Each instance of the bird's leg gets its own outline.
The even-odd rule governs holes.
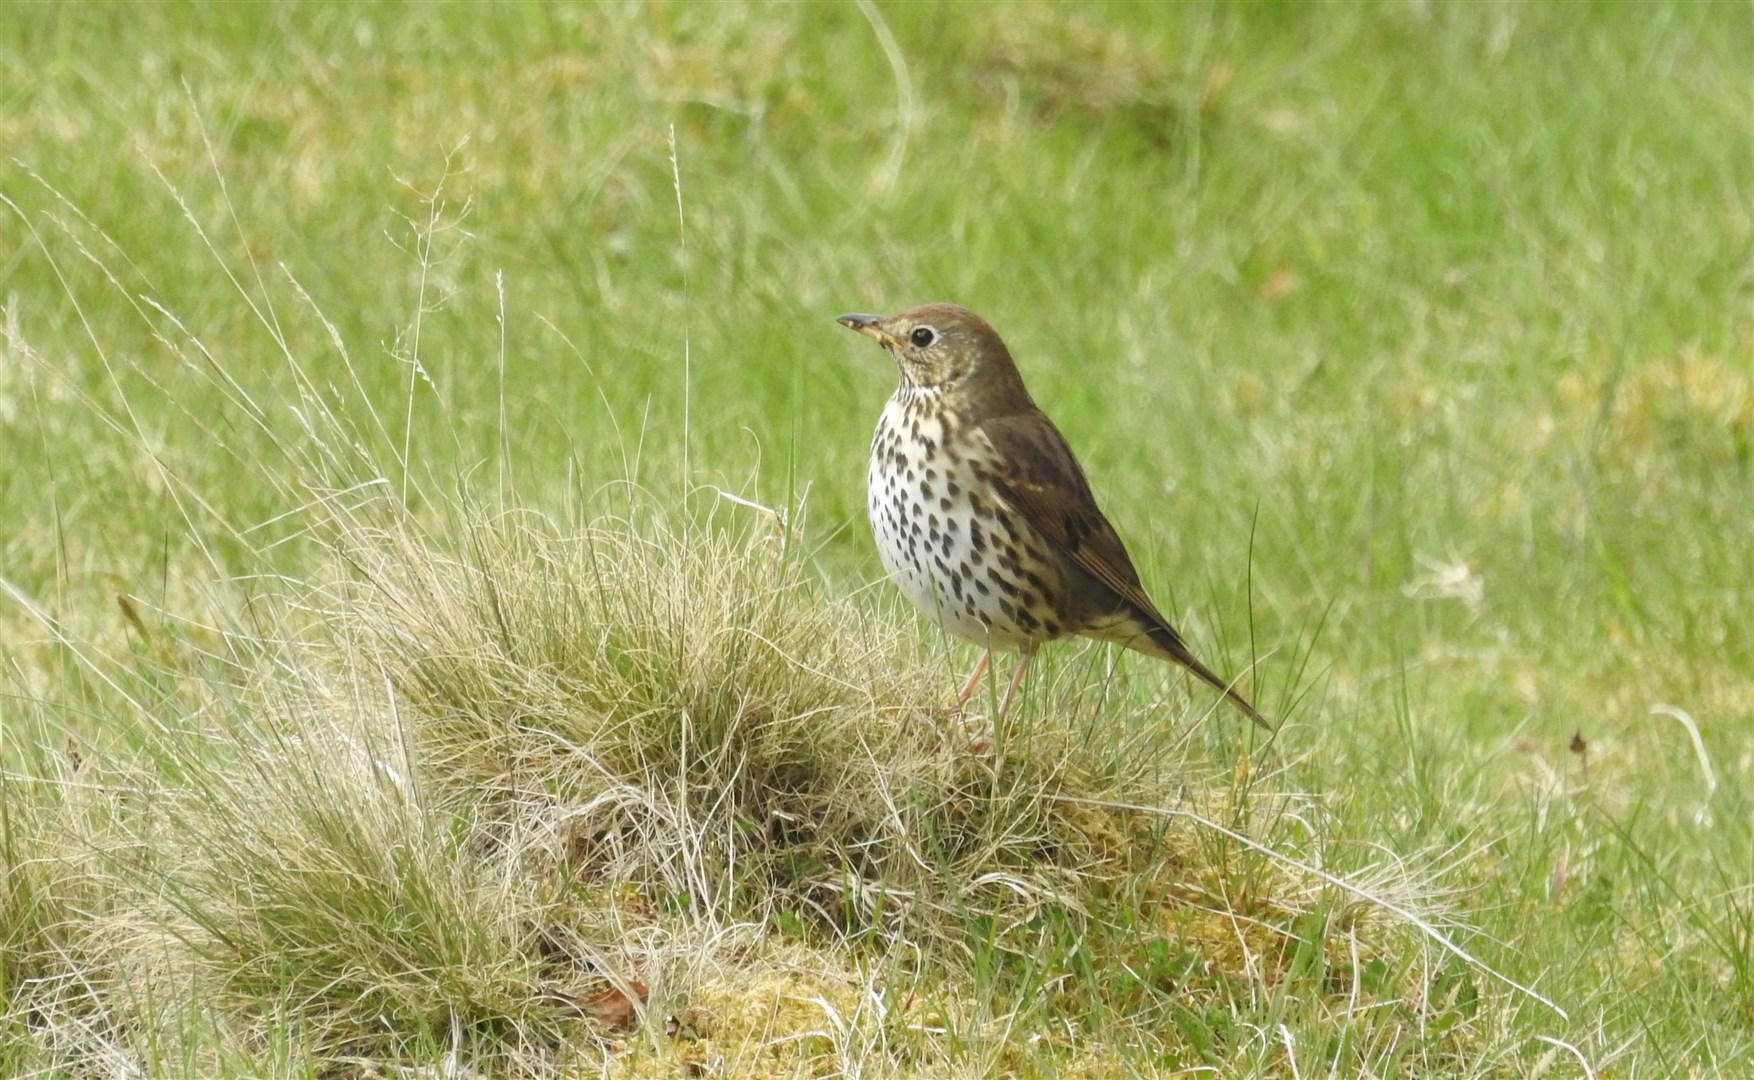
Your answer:
[[[1033,650],[1026,650],[1022,654],[1013,672],[994,721],[995,728],[1004,721],[1011,707],[1028,665],[1033,656]]]
[[[963,705],[967,703],[977,688],[983,675],[986,671],[990,660],[990,649],[983,652],[981,658],[968,677],[958,696],[958,706]]]

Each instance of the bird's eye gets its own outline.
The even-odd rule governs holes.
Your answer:
[[[925,348],[932,344],[936,336],[933,330],[928,327],[918,327],[911,332],[910,339],[912,344],[918,348]]]

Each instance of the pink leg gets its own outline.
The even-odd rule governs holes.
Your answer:
[[[966,704],[974,693],[987,669],[990,659],[990,650],[985,652],[967,679],[958,697],[958,705]]]
[[[1017,692],[1021,684],[1027,667],[1034,654],[1027,650],[1021,656],[1014,670],[1000,705],[999,711],[994,721],[995,727],[1004,721],[1012,705]]]

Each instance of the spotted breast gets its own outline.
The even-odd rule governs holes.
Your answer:
[[[998,465],[991,445],[929,391],[903,385],[884,407],[873,438],[868,473],[868,512],[882,563],[890,577],[910,600],[950,632],[992,649],[1031,648],[1066,631],[1046,601],[1059,584],[1044,543],[997,495],[993,481]]]

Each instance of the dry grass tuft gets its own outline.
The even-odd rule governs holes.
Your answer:
[[[346,630],[333,652],[360,686],[383,683],[435,783],[470,803],[485,837],[590,887],[631,885],[644,894],[747,917],[779,912],[842,934],[941,945],[964,939],[967,911],[1024,913],[1184,861],[1155,826],[1132,815],[1057,798],[1153,803],[1174,797],[1193,770],[1171,764],[1185,754],[1172,727],[1139,725],[1126,738],[1091,739],[1092,720],[1041,719],[1013,736],[999,759],[970,750],[970,725],[947,706],[944,684],[885,620],[822,595],[776,538],[709,527],[678,534],[662,526],[602,521],[571,537],[524,521],[471,534],[464,559],[434,555],[402,534],[356,534],[348,556],[360,575],[342,588]]]
[[[577,1068],[613,1067],[622,1075],[827,1075],[884,1059],[898,1073],[984,1061],[984,1068],[1096,1068],[1114,1031],[1169,1061],[1200,1062],[1221,1051],[1200,1030],[1242,1003],[1284,991],[1331,997],[1336,1010],[1380,1009],[1389,1026],[1417,1021],[1408,1004],[1440,973],[1438,962],[1392,961],[1407,937],[1386,909],[1343,896],[1321,878],[1207,827],[1184,811],[1245,827],[1277,820],[1276,801],[1243,769],[1221,779],[1197,761],[1186,724],[1099,707],[1052,683],[996,752],[970,745],[986,721],[948,706],[946,684],[915,643],[883,614],[824,594],[787,535],[720,521],[602,518],[570,532],[532,515],[462,514],[469,525],[454,543],[354,510],[327,529],[337,558],[325,585],[290,583],[252,601],[257,625],[280,628],[229,636],[226,662],[164,667],[183,688],[137,699],[146,736],[140,766],[80,835],[126,854],[87,868],[111,899],[107,906],[74,909],[65,875],[83,864],[64,849],[33,857],[18,845],[45,841],[42,827],[7,832],[6,958],[13,985],[45,985],[44,960],[100,940],[108,963],[76,962],[68,970],[111,972],[108,985],[83,984],[80,1016],[106,1019],[121,1035],[112,1040],[68,1039],[97,1021],[71,1018],[70,1006],[26,1043],[89,1063],[99,1048],[137,1062],[180,1051],[192,1018],[166,1002],[199,1002],[204,1052],[215,1024],[244,1061],[279,1038],[317,1068],[432,1059],[556,1076]],[[1378,893],[1407,892],[1408,873],[1390,866]],[[1044,1029],[1066,1034],[1016,1045],[1012,1032]],[[1403,909],[1429,908],[1430,896],[1401,897]]]
[[[1749,459],[1754,443],[1754,380],[1747,365],[1687,347],[1674,356],[1643,364],[1604,386],[1592,386],[1574,372],[1560,382],[1559,393],[1564,404],[1591,422],[1604,425],[1603,440],[1614,459],[1630,467],[1647,469],[1653,451],[1696,445],[1717,468],[1733,468]]]
[[[1166,58],[1165,49],[1141,36],[1136,27],[1113,26],[1050,6],[1018,6],[980,35],[981,46],[971,60],[979,85],[1004,97],[1028,102],[1037,120],[1050,125],[1067,114],[1123,121],[1160,140],[1180,117],[1216,111],[1234,72],[1230,65],[1219,61],[1202,72],[1178,72]]]

